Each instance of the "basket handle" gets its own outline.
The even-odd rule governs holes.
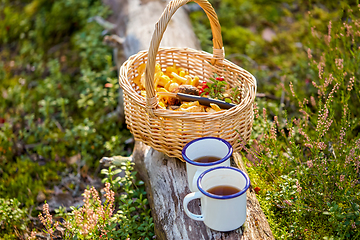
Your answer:
[[[145,72],[146,105],[147,112],[151,115],[154,115],[153,111],[156,107],[158,103],[158,100],[156,96],[154,82],[154,75],[155,71],[156,57],[162,37],[171,18],[177,9],[189,2],[196,2],[205,12],[210,22],[213,38],[213,58],[211,64],[216,64],[224,59],[223,43],[222,38],[221,31],[221,27],[217,16],[215,11],[211,5],[207,0],[171,0],[168,4],[155,26],[155,30],[152,36],[148,53],[148,57]]]

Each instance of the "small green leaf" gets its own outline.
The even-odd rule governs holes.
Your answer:
[[[113,175],[115,175],[121,173],[123,171],[120,169],[116,169],[118,170],[113,171]]]
[[[117,183],[120,182],[121,178],[122,177],[118,177],[113,180],[116,184]]]

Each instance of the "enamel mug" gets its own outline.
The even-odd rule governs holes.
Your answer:
[[[185,196],[183,203],[184,211],[192,220],[203,221],[206,226],[214,230],[223,232],[235,230],[243,225],[246,219],[246,207],[247,201],[246,196],[246,192],[250,185],[250,181],[247,175],[242,171],[236,168],[231,167],[221,166],[222,167],[217,167],[204,171],[199,177],[197,181],[197,186],[200,191],[193,192]],[[231,195],[216,195],[208,192],[207,190],[217,186],[230,186],[239,189],[239,191]],[[188,203],[195,199],[201,199],[201,215],[197,215],[188,211]]]
[[[188,182],[189,187],[191,192],[198,191],[196,183],[198,178],[202,172],[211,168],[219,166],[230,166],[230,158],[233,152],[233,149],[230,143],[223,139],[215,137],[204,137],[193,140],[185,145],[182,151],[182,157],[186,162],[186,166]],[[210,156],[220,158],[216,162],[204,163],[194,161],[194,160],[206,156]]]

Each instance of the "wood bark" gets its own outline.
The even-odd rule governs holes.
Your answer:
[[[135,167],[145,184],[155,226],[156,239],[194,239],[198,240],[205,239],[227,240],[238,239],[258,240],[263,239],[273,239],[269,225],[252,189],[248,190],[247,220],[243,227],[227,233],[223,233],[211,230],[201,222],[195,221],[187,217],[183,209],[182,202],[184,197],[190,192],[187,183],[185,164],[178,159],[170,158],[140,142],[136,142],[132,157],[135,163]],[[142,50],[147,50],[150,44],[150,40],[156,24],[169,0],[103,0],[114,12],[109,21],[115,24],[113,33],[122,39],[114,49],[118,69],[128,57]],[[184,8],[180,8],[172,18],[161,42],[160,46],[177,47],[189,47],[195,49],[200,49],[200,44],[194,33],[188,16]],[[189,203],[189,210],[200,215],[199,199]],[[241,164],[240,155],[234,154],[234,163]]]

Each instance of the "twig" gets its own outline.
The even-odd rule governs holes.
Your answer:
[[[51,119],[55,122],[55,124],[61,132],[64,132],[64,130],[60,123],[54,118]]]
[[[114,34],[110,35],[106,35],[103,40],[104,43],[114,48],[117,48],[122,47],[123,43],[125,42],[125,38],[120,37],[117,35]]]
[[[285,96],[285,92],[283,88],[282,89],[280,104],[279,108],[279,112],[280,116],[282,112],[282,108],[284,103]],[[285,79],[286,76],[282,76],[281,79],[282,84],[284,85]]]
[[[107,166],[113,165],[120,166],[122,162],[123,163],[129,160],[132,161],[132,156],[127,157],[121,156],[115,156],[111,157],[103,157],[100,161],[100,163],[105,164],[103,165]]]
[[[36,234],[36,237],[38,237],[42,239],[45,239],[50,240],[50,237],[48,236],[44,236],[40,234]],[[48,235],[48,234],[47,233],[47,235]]]
[[[31,149],[36,147],[42,144],[46,144],[45,145],[47,144],[45,143],[40,142],[40,143],[27,144],[24,146],[26,150],[27,149]]]
[[[107,30],[109,30],[110,31],[115,29],[116,28],[116,24],[114,24],[110,22],[106,21],[106,20],[99,16],[94,16],[96,17],[92,17],[88,19],[88,23],[89,22],[95,21],[96,22]]]
[[[276,97],[276,96],[263,93],[258,93],[257,92],[256,97],[261,98],[266,98],[274,100],[278,100],[280,99]]]

